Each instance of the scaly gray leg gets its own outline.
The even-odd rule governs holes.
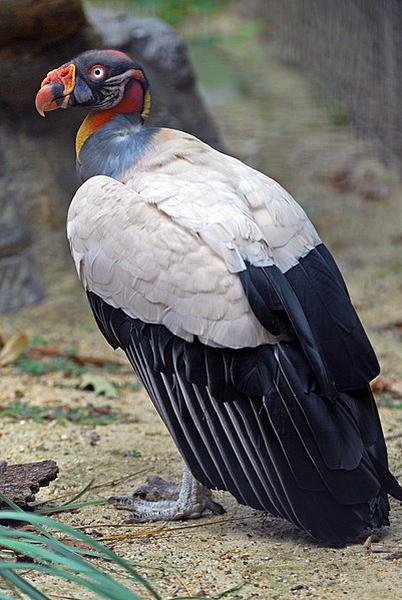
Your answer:
[[[181,485],[155,477],[149,479],[148,483],[136,489],[131,496],[114,496],[108,499],[116,508],[130,511],[129,520],[138,522],[166,520],[196,519],[201,517],[204,511],[208,510],[215,514],[221,514],[225,512],[222,506],[212,499],[212,492],[193,477],[186,466],[183,473]]]

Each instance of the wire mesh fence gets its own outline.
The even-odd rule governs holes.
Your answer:
[[[259,14],[268,19],[270,35],[277,41],[282,57],[286,60],[301,67],[314,76],[325,90],[332,94],[334,99],[341,102],[356,127],[378,144],[382,157],[397,164],[402,171],[402,124],[401,109],[402,85],[402,2],[398,0],[262,0],[257,3]]]

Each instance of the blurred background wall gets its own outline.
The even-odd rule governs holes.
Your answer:
[[[402,81],[402,2],[398,0],[251,0],[249,7],[255,14],[266,19],[270,36],[277,44],[283,59],[313,75],[320,84],[323,92],[330,92],[334,102],[338,103],[339,118],[350,114],[354,126],[376,143],[383,158],[392,162],[402,169],[402,113],[401,109]]]
[[[318,83],[317,90],[331,113],[331,120],[341,125],[350,122],[358,132],[374,141],[380,157],[402,168],[402,127],[399,102],[402,90],[402,2],[397,0],[208,0],[22,0],[0,0],[0,312],[17,310],[43,298],[41,281],[54,257],[67,250],[63,232],[44,243],[47,233],[64,227],[66,210],[78,183],[75,172],[74,135],[84,114],[78,110],[58,111],[43,120],[35,113],[33,103],[40,81],[48,71],[83,50],[96,47],[115,47],[130,53],[143,63],[151,82],[153,106],[149,124],[176,127],[190,132],[218,148],[224,147],[208,105],[217,107],[221,129],[226,132],[228,150],[263,170],[272,169],[277,117],[272,117],[271,75],[264,67],[263,46],[274,43],[283,60],[302,69]],[[195,72],[199,72],[209,88],[200,92]],[[286,147],[286,136],[280,135],[281,148]],[[241,140],[239,147],[231,142]]]

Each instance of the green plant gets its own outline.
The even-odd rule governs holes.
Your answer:
[[[34,376],[39,376],[53,372],[61,371],[66,375],[73,376],[77,376],[83,373],[85,369],[73,361],[61,356],[49,359],[33,359],[23,356],[16,361],[16,369],[18,372],[28,374]]]
[[[113,2],[105,0],[86,0],[90,4],[100,4],[109,7],[113,6],[114,9],[123,10],[129,14],[152,16],[157,17],[167,22],[174,27],[178,28],[183,24],[186,19],[196,16],[206,15],[217,12],[224,4],[224,0],[116,0]]]
[[[26,578],[27,573],[34,571],[64,580],[94,593],[97,597],[112,600],[139,600],[140,596],[121,583],[106,571],[106,566],[111,566],[136,586],[144,589],[153,598],[160,600],[160,596],[151,585],[131,564],[91,537],[72,527],[45,516],[25,512],[0,493],[0,499],[12,508],[0,512],[0,522],[17,523],[18,527],[0,525],[0,577],[9,589],[17,593],[23,593],[33,600],[50,600],[49,596],[45,595]],[[88,555],[102,563],[102,569],[83,556]],[[5,549],[14,553],[18,560],[14,561],[8,560],[10,555],[4,552]],[[0,591],[0,600],[14,598]],[[20,526],[27,523],[32,527],[28,531]],[[20,571],[25,571],[21,576]]]
[[[394,397],[392,393],[384,392],[386,393],[381,393],[376,395],[377,404],[379,407],[383,407],[397,409],[401,409],[402,407],[402,403],[399,399]]]
[[[109,423],[118,421],[122,417],[122,413],[115,409],[112,410],[110,406],[96,406],[92,404],[88,404],[84,407],[71,407],[64,404],[57,404],[44,406],[28,404],[27,402],[17,401],[4,406],[0,406],[0,417],[7,417],[20,420],[20,419],[33,420],[34,422],[41,423],[48,421],[68,421],[81,424],[94,425],[104,425]]]

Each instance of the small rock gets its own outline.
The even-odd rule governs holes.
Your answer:
[[[304,584],[296,584],[292,586],[291,585],[290,590],[292,592],[297,591],[305,588]]]
[[[96,432],[94,431],[89,434],[89,442],[91,446],[95,446],[100,440],[100,435]]]

